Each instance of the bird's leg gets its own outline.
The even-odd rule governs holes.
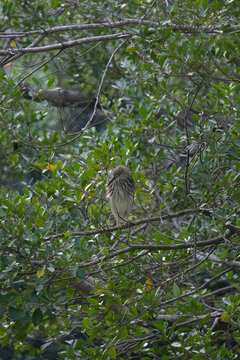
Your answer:
[[[130,237],[130,225],[128,228],[127,241],[128,246],[130,246],[130,241],[129,243]]]
[[[116,221],[116,225],[118,228],[121,224],[120,223],[120,218],[118,210],[117,211],[117,216],[115,216]],[[120,241],[118,238],[117,240],[109,250],[109,251],[113,251],[116,247],[118,247]]]

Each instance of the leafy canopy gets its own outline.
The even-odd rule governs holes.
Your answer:
[[[0,220],[0,319],[1,346],[11,345],[16,353],[28,350],[31,357],[40,352],[43,358],[52,347],[61,359],[238,359],[240,336],[239,327],[239,244],[240,224],[239,213],[240,149],[239,96],[240,47],[239,38],[239,3],[232,1],[212,1],[202,0],[178,2],[162,1],[34,1],[28,2],[3,0],[0,9],[2,31],[0,35],[2,69],[0,73],[1,106],[0,111],[0,165],[1,169]],[[131,169],[136,186],[136,199],[130,223],[116,229],[105,195],[107,171],[122,163]],[[41,337],[41,345],[35,346],[33,339]]]

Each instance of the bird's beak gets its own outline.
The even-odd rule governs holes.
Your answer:
[[[107,184],[108,187],[116,178],[117,177],[113,175],[109,180]]]

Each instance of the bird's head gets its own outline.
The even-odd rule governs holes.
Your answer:
[[[108,186],[114,181],[118,178],[123,179],[126,177],[132,176],[130,170],[126,167],[122,165],[121,165],[117,167],[109,174],[109,176],[107,186]]]

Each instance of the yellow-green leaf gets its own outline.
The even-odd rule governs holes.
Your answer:
[[[112,359],[116,359],[117,353],[116,355],[116,351],[114,347],[111,347],[109,350],[109,355]]]
[[[223,313],[221,316],[221,320],[224,322],[229,322],[230,316],[228,313]]]
[[[141,50],[137,47],[135,46],[131,46],[127,48],[126,51],[127,52],[134,52],[139,51]]]
[[[45,266],[43,267],[37,271],[37,277],[40,278],[44,276],[45,272]]]
[[[42,163],[37,162],[33,164],[36,166],[39,167],[43,167],[46,166]]]

